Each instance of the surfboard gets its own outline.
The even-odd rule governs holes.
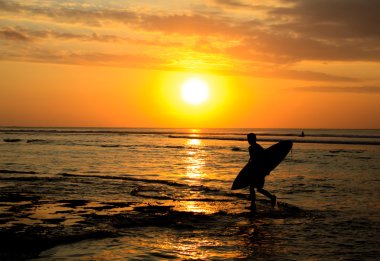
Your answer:
[[[263,159],[259,162],[255,164],[248,162],[239,173],[235,179],[231,188],[231,190],[241,189],[246,187],[250,185],[252,181],[254,176],[258,176],[262,175],[263,176],[267,175],[281,163],[287,155],[292,148],[293,142],[291,141],[281,141],[264,150]]]

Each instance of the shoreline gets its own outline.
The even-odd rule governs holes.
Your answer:
[[[3,229],[0,233],[0,241],[1,259],[23,259],[36,258],[45,250],[58,246],[90,239],[97,239],[119,237],[122,229],[134,228],[155,227],[183,231],[190,231],[198,229],[207,231],[208,226],[214,226],[227,216],[231,219],[226,224],[240,220],[252,220],[256,222],[264,222],[267,217],[278,219],[308,215],[303,210],[280,201],[278,209],[272,210],[268,201],[259,198],[258,205],[260,210],[254,214],[243,208],[240,212],[236,212],[221,208],[209,213],[205,212],[188,211],[183,208],[187,201],[155,200],[153,196],[141,203],[133,201],[123,202],[97,202],[80,199],[75,199],[52,201],[39,196],[22,192],[11,192],[9,193],[0,193],[0,200],[2,209],[9,208],[0,216],[0,224]],[[243,200],[247,200],[248,195],[244,195]],[[236,196],[241,197],[241,193]]]

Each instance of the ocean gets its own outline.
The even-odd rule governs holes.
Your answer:
[[[184,260],[188,259],[231,260],[247,259],[260,260],[379,260],[380,253],[380,130],[278,129],[197,129],[67,128],[31,128],[1,127],[0,135],[0,259],[52,260],[56,259],[85,260],[127,259],[134,260]],[[249,159],[246,133],[256,132],[259,144],[266,148],[281,140],[293,140],[293,148],[286,158],[266,179],[265,189],[278,196],[278,206],[272,210],[268,199],[258,193],[256,214],[249,211],[249,190],[245,189],[231,191],[232,182]]]

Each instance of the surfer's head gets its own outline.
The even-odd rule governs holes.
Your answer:
[[[256,134],[252,133],[249,133],[247,136],[248,143],[251,145],[255,144],[256,142]]]

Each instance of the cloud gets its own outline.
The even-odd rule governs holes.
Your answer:
[[[123,37],[118,35],[104,34],[100,34],[95,32],[89,33],[77,33],[65,32],[47,29],[45,30],[35,30],[27,28],[21,27],[4,27],[0,29],[0,39],[22,42],[26,42],[30,44],[34,42],[46,40],[75,40],[79,42],[98,42],[107,43],[111,42],[116,43],[129,43],[143,45],[149,45],[170,47],[171,46],[177,47],[183,45],[179,42],[159,39],[136,39],[127,37]]]
[[[138,15],[135,12],[124,9],[118,9],[87,7],[89,8],[79,7],[71,7],[57,4],[56,6],[45,6],[43,5],[39,6],[31,4],[22,4],[12,1],[6,1],[0,0],[0,11],[33,16],[40,16],[49,18],[57,22],[77,24],[78,23],[98,27],[107,22],[116,22],[124,24],[129,24],[134,22],[138,19]]]
[[[225,6],[239,8],[243,8],[252,7],[252,5],[244,3],[243,1],[235,0],[214,0],[215,3],[218,4]]]
[[[113,35],[100,35],[96,33],[86,34],[78,34],[67,32],[60,32],[52,30],[33,30],[28,28],[16,27],[5,27],[0,29],[0,39],[2,39],[14,41],[29,42],[29,43],[38,41],[43,40],[51,39],[64,40],[91,41],[106,42],[113,42],[126,41],[130,40],[130,39],[117,36]]]
[[[380,54],[379,50],[380,40],[380,18],[378,10],[380,10],[380,1],[374,0],[310,0],[306,1],[294,0],[287,0],[288,3],[293,3],[290,7],[273,8],[270,12],[274,18],[284,22],[274,24],[271,28],[271,32],[277,31],[282,33],[278,40],[273,39],[268,41],[271,45],[268,47],[280,54],[295,58],[297,60],[349,61],[371,61],[380,62]],[[279,37],[272,33],[268,37]]]
[[[19,4],[13,1],[0,0],[0,11],[13,12],[19,12],[21,7]]]
[[[296,70],[283,70],[279,69],[281,70],[276,70],[268,73],[262,72],[262,77],[264,76],[272,78],[277,78],[292,79],[310,81],[325,81],[348,82],[355,82],[359,81],[358,79],[351,77],[346,77],[329,74],[317,72],[310,71]]]
[[[206,35],[210,34],[227,35],[236,34],[236,29],[231,21],[225,21],[225,18],[221,19],[216,16],[197,14],[154,14],[147,12],[139,12],[126,9],[98,8],[94,7],[82,8],[70,8],[66,6],[46,6],[40,7],[35,5],[19,4],[11,1],[7,2],[0,0],[0,11],[21,14],[25,14],[31,16],[39,16],[51,19],[56,22],[62,23],[79,24],[83,24],[96,27],[104,26],[108,23],[118,23],[126,25],[132,28],[150,31],[160,31],[166,33],[173,33],[185,35],[193,34],[196,35]]]
[[[232,25],[224,20],[203,15],[144,15],[139,23],[139,27],[146,30],[158,31],[166,33],[173,33],[183,35],[200,35],[198,36],[207,35],[222,35],[226,36],[233,35],[237,35],[237,28]]]
[[[301,61],[363,61],[380,62],[380,26],[380,17],[377,12],[380,8],[380,1],[370,0],[310,0],[306,1],[286,0],[282,2],[287,3],[288,7],[279,7],[273,6],[265,12],[270,16],[252,24],[247,22],[245,27],[241,24],[239,33],[243,39],[240,43],[225,50],[228,55],[237,59],[261,61],[276,64],[291,64]]]
[[[22,33],[11,28],[3,28],[1,29],[0,30],[0,38],[6,39],[9,40],[25,42],[29,42],[31,40],[29,36]]]
[[[301,70],[277,69],[268,70],[262,69],[257,70],[248,70],[247,75],[258,77],[267,78],[273,78],[288,79],[295,80],[310,81],[343,82],[356,82],[360,80],[350,77],[345,77],[329,74],[317,72]]]
[[[114,41],[114,36],[101,36],[94,34],[82,35],[78,34],[60,33],[52,31],[29,31],[21,28],[17,28],[28,40],[28,44],[24,44],[24,41],[16,40],[21,44],[14,44],[11,42],[2,50],[0,50],[0,60],[23,61],[46,63],[67,64],[101,66],[129,67],[177,71],[183,71],[194,70],[198,72],[212,73],[226,75],[241,75],[268,78],[278,78],[311,81],[357,81],[357,79],[348,77],[344,77],[309,71],[295,70],[289,70],[278,68],[264,69],[256,66],[250,63],[243,67],[236,67],[226,66],[219,60],[218,56],[214,57],[209,54],[205,54],[199,53],[194,53],[194,57],[203,57],[198,61],[189,61],[189,67],[182,63],[180,59],[174,59],[164,56],[161,57],[156,54],[122,53],[100,52],[90,52],[83,50],[70,50],[66,48],[57,49],[45,47],[40,43],[35,45],[34,43],[40,40],[44,40],[51,41],[52,37],[59,39],[70,40],[107,41],[110,39]],[[149,41],[145,41],[137,44],[156,44]],[[190,68],[194,66],[194,62],[203,65],[200,67]],[[16,32],[9,29],[6,31]]]
[[[4,2],[0,0],[0,11],[13,13],[24,14],[31,16],[39,16],[47,18],[59,23],[82,24],[89,26],[98,27],[104,26],[108,23],[118,23],[137,29],[148,31],[185,35],[187,36],[192,35],[237,35],[236,29],[233,24],[216,17],[212,17],[208,15],[194,14],[157,14],[139,12],[126,9],[98,8],[93,7],[91,8],[72,8],[65,6],[45,6],[41,7],[34,5],[20,4],[13,2]]]
[[[118,54],[102,52],[69,51],[65,50],[57,50],[44,48],[40,48],[32,46],[23,46],[22,47],[15,49],[0,50],[0,60],[19,61],[23,61],[43,63],[68,64],[82,65],[99,66],[128,67],[142,68],[151,69],[157,67],[157,65],[166,63],[165,61],[159,58],[145,55],[133,54]]]
[[[294,90],[304,92],[311,92],[332,93],[343,93],[362,94],[380,94],[380,86],[350,86],[352,87],[344,86],[309,86],[307,87],[295,87]]]
[[[380,1],[376,0],[309,0],[305,1],[299,0],[287,0],[286,3],[292,3],[290,7],[273,8],[270,13],[280,18],[288,18],[291,22],[282,24],[281,26],[308,36],[318,36],[326,38],[354,38],[371,37],[380,38],[380,18],[379,14],[380,6]]]
[[[103,64],[122,66],[143,66],[140,61],[145,61],[154,68],[180,69],[181,63],[172,61],[192,56],[199,60],[201,65],[209,65],[210,70],[261,77],[280,77],[288,79],[302,79],[312,81],[355,81],[358,79],[316,72],[291,70],[291,66],[302,61],[363,61],[380,62],[380,22],[377,10],[380,10],[380,1],[368,0],[280,0],[281,5],[253,5],[251,1],[225,0],[208,0],[211,4],[225,7],[213,12],[202,11],[202,5],[196,5],[190,10],[178,11],[162,9],[153,13],[151,9],[126,7],[117,9],[106,4],[102,6],[89,2],[85,5],[75,2],[68,4],[64,2],[46,2],[38,6],[35,1],[28,2],[0,0],[0,15],[5,15],[9,21],[14,19],[13,23],[7,22],[0,30],[0,40],[7,43],[9,49],[2,52],[2,59],[16,59],[13,57],[50,62],[79,63],[93,60],[95,64],[102,64],[100,58],[104,59]],[[45,43],[49,55],[45,57],[25,53],[42,47]],[[51,40],[56,40],[55,51],[46,43]],[[141,53],[133,53],[134,47],[142,45]],[[92,55],[86,53],[85,47],[91,44]],[[129,63],[118,60],[121,56],[134,62]],[[39,22],[38,27],[31,22],[29,29],[27,20]],[[232,12],[228,12],[232,8],[238,8],[239,12]],[[23,19],[22,27],[18,25],[19,19]],[[65,41],[72,41],[69,48]],[[253,9],[255,16],[248,15]],[[112,50],[112,55],[104,50]],[[240,15],[240,10],[244,10],[244,14]],[[68,48],[76,49],[72,53]],[[17,49],[22,55],[16,55]],[[22,42],[29,46],[22,47]],[[118,43],[121,48],[114,48]],[[98,45],[91,42],[103,43]],[[60,54],[55,58],[54,53]]]
[[[271,4],[270,3],[262,1],[257,1],[258,4],[254,3],[253,2],[253,1],[230,0],[208,0],[210,3],[219,7],[223,7],[231,9],[231,8],[235,9],[246,10],[256,10],[254,11],[263,10],[267,10],[271,7],[267,4]]]
[[[235,55],[241,59],[258,59],[268,61],[283,63],[292,63],[305,60],[326,61],[373,61],[380,62],[380,53],[378,47],[377,42],[360,40],[356,41],[341,41],[337,43],[322,41],[324,40],[313,39],[305,37],[285,35],[262,32],[258,31],[255,36],[246,38],[240,46],[236,46],[229,50],[231,54]],[[249,54],[250,52],[255,54],[252,58]]]

